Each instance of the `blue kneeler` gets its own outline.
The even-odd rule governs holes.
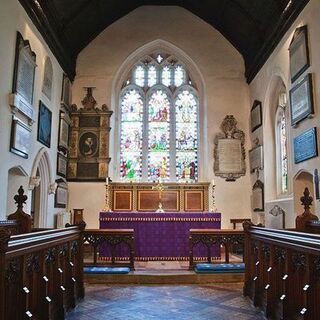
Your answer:
[[[127,274],[130,272],[130,268],[126,267],[103,267],[99,266],[97,267],[84,267],[84,273],[87,274]]]
[[[195,270],[196,273],[243,273],[245,270],[245,265],[244,263],[224,264],[216,264],[202,263],[196,265]]]

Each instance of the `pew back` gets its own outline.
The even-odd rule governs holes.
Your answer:
[[[75,226],[70,228],[49,230],[10,236],[9,232],[4,229],[0,230],[0,320],[11,319],[64,319],[65,312],[69,309],[75,307],[77,300],[84,297],[83,274],[83,232],[84,226]]]

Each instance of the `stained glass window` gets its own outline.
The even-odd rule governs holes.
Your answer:
[[[288,161],[287,128],[286,105],[286,98],[285,94],[280,94],[279,99],[279,106],[277,110],[276,118],[276,122],[277,150],[278,177],[280,193],[284,193],[288,192]]]
[[[190,79],[185,67],[173,57],[167,54],[151,55],[138,63],[132,70],[122,90],[120,101],[120,140],[121,144],[120,151],[120,179],[127,181],[137,181],[141,180],[156,181],[160,178],[167,181],[196,182],[198,175],[198,110],[199,106],[197,92]]]

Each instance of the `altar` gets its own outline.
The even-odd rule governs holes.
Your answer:
[[[135,245],[135,256],[137,261],[168,260],[184,261],[189,259],[189,229],[221,229],[221,214],[208,212],[167,212],[163,213],[149,212],[100,212],[100,229],[134,229]],[[194,248],[194,254],[195,260],[202,260],[206,259],[207,253],[207,248],[200,244]],[[120,245],[116,250],[116,260],[126,260],[129,256],[129,252],[127,247]],[[102,245],[100,248],[100,260],[109,260],[111,255],[110,248]],[[212,248],[211,255],[213,259],[220,259],[220,249],[218,245]]]

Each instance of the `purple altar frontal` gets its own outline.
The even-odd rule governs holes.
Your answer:
[[[135,260],[140,261],[165,260],[173,260],[180,261],[189,260],[189,229],[221,229],[221,213],[198,212],[188,213],[173,213],[167,212],[163,213],[149,212],[144,213],[124,212],[100,212],[100,229],[134,229],[135,245]],[[117,260],[129,260],[129,249],[124,243],[115,248],[115,255]],[[200,243],[194,247],[194,261],[205,260],[207,256],[207,248]],[[110,248],[106,245],[100,245],[100,260],[110,260],[111,254]],[[212,259],[220,259],[220,248],[218,244],[212,246],[211,251]]]

